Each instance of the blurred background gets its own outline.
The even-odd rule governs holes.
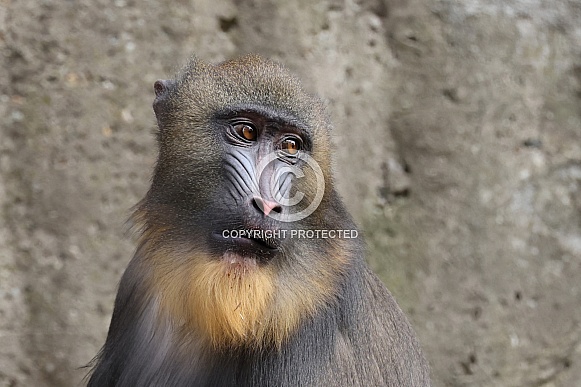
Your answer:
[[[335,172],[340,191],[367,239],[370,264],[386,283],[412,321],[430,363],[435,386],[581,386],[581,0],[323,0],[319,1],[229,0],[138,1],[134,0],[0,0],[0,386],[80,386],[87,364],[104,342],[118,282],[135,246],[123,227],[132,206],[145,194],[156,155],[152,104],[154,80],[171,77],[192,54],[215,62],[250,52],[259,53],[284,63],[326,101],[335,125]]]

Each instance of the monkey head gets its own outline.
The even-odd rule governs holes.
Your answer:
[[[135,212],[134,219],[142,230],[141,245],[157,269],[152,281],[163,307],[204,333],[213,345],[280,345],[303,318],[332,300],[333,290],[347,262],[345,251],[351,247],[338,238],[325,238],[315,241],[298,238],[305,230],[348,229],[354,227],[333,188],[330,166],[331,151],[330,124],[321,101],[304,91],[297,79],[276,63],[253,56],[213,65],[194,59],[172,80],[156,81],[154,106],[158,127],[159,156],[150,190]]]

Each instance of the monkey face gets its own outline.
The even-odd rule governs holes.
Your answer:
[[[160,154],[148,202],[164,205],[164,214],[173,214],[173,218],[166,223],[180,226],[175,232],[198,248],[203,245],[212,255],[221,256],[229,252],[267,262],[285,249],[292,249],[291,230],[320,228],[322,215],[317,214],[318,206],[328,194],[325,189],[330,180],[328,132],[329,128],[319,101],[303,92],[293,77],[281,72],[281,68],[270,62],[258,62],[257,74],[248,73],[249,66],[242,66],[234,72],[237,77],[231,78],[234,64],[227,62],[219,66],[205,67],[200,62],[174,81],[157,81],[154,86],[156,94],[154,108],[158,121]],[[271,73],[276,73],[276,79],[270,80]]]

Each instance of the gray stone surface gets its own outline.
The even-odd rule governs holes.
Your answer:
[[[131,208],[146,191],[155,156],[153,137],[152,84],[156,79],[170,76],[193,53],[212,62],[254,51],[281,61],[302,77],[309,88],[327,100],[335,125],[335,158],[337,182],[348,205],[365,231],[370,251],[369,260],[410,316],[430,361],[435,386],[581,386],[581,3],[577,0],[439,0],[209,1],[0,0],[0,343],[0,386],[79,386],[86,371],[82,369],[104,341],[117,283],[133,251],[133,242],[123,226]]]

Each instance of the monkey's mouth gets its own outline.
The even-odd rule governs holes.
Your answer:
[[[226,248],[228,250],[236,250],[245,253],[249,253],[263,255],[270,255],[279,250],[281,246],[280,239],[276,237],[275,231],[263,229],[251,229],[249,230],[242,230],[238,231],[234,230],[230,231],[226,230],[221,232],[214,232],[212,235],[214,241]]]
[[[239,238],[238,237],[237,242],[243,244],[249,244],[253,246],[257,247],[261,249],[271,249],[275,250],[278,249],[278,245],[277,245],[275,240],[271,238],[267,238],[263,239],[254,237],[249,238],[243,237],[245,238]]]

